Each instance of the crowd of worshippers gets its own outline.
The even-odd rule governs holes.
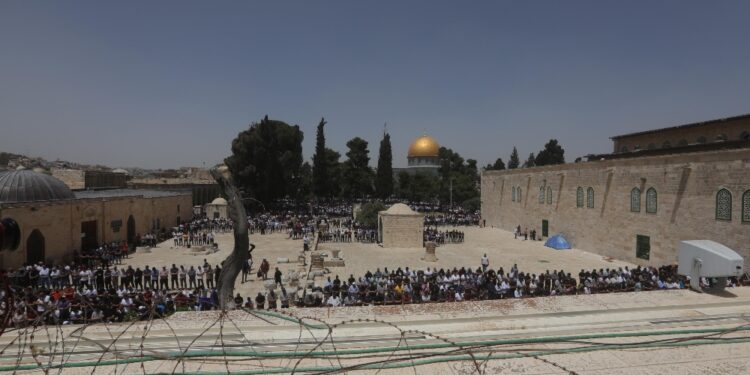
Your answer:
[[[74,256],[77,263],[90,265],[93,264],[120,264],[123,258],[127,258],[130,252],[130,249],[126,241],[114,241],[112,242],[103,244],[103,245],[93,249],[84,251]]]
[[[424,222],[425,226],[470,226],[479,225],[481,216],[478,212],[467,212],[461,209],[457,210],[452,210],[443,214],[431,214],[425,215]]]
[[[435,229],[426,228],[423,232],[423,243],[434,242],[439,245],[464,243],[464,232],[456,230],[448,230],[442,231]]]
[[[298,215],[289,212],[285,213],[275,214],[267,213],[261,214],[256,217],[248,216],[248,228],[251,235],[256,233],[263,235],[277,233],[284,233],[288,234],[289,238],[296,239],[301,239],[309,235],[314,232],[314,221],[309,215],[303,214]]]
[[[475,269],[467,268],[412,270],[407,267],[403,269],[369,271],[361,277],[356,278],[352,275],[345,281],[336,276],[332,281],[330,276],[323,286],[315,286],[302,302],[302,306],[354,306],[358,305],[418,303],[537,297],[543,296],[623,292],[669,289],[684,289],[690,279],[676,274],[676,266],[623,268],[581,271],[577,277],[562,270],[547,271],[538,275],[521,271],[515,265],[506,272],[502,267],[496,270],[489,268],[485,256],[482,260],[482,267]],[[750,284],[746,279],[741,285],[736,278],[730,278],[726,286],[731,287]],[[711,280],[700,280],[707,287]]]
[[[2,280],[7,280],[7,290],[13,291],[12,306],[3,298],[1,309],[12,309],[12,320],[17,327],[29,324],[65,324],[107,321],[119,321],[158,317],[181,309],[212,309],[218,307],[218,296],[215,291],[221,270],[219,266],[212,267],[205,259],[202,266],[187,266],[135,267],[100,266],[92,267],[83,265],[49,266],[42,263],[32,266],[25,266],[13,271],[2,271]]]

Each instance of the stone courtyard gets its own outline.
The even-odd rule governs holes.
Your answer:
[[[490,261],[490,268],[502,267],[507,271],[515,264],[524,272],[538,273],[562,269],[575,275],[582,269],[634,266],[629,263],[611,259],[577,249],[565,250],[555,250],[544,246],[544,242],[516,239],[511,232],[495,228],[459,227],[445,227],[440,230],[453,229],[465,231],[465,242],[461,244],[447,244],[436,248],[437,262],[426,262],[422,260],[425,250],[417,248],[384,248],[375,244],[353,243],[320,243],[317,252],[328,254],[327,258],[331,258],[331,250],[340,250],[340,256],[344,261],[344,267],[326,267],[325,276],[315,278],[316,285],[322,285],[328,275],[333,279],[337,274],[343,281],[351,275],[361,277],[368,271],[375,272],[376,268],[394,270],[399,267],[413,269],[467,267],[480,268],[480,258],[486,253]],[[258,281],[256,274],[262,258],[270,262],[269,279],[273,278],[274,267],[278,267],[284,275],[301,268],[297,261],[303,245],[302,240],[293,240],[283,233],[261,235],[257,234],[250,235],[250,241],[257,246],[253,252],[254,265],[251,271],[251,281],[243,284],[238,276],[236,291],[244,297],[257,295],[263,288],[263,283]],[[181,265],[198,267],[205,259],[212,265],[219,264],[232,251],[233,241],[231,232],[217,235],[218,251],[210,254],[194,252],[184,247],[174,247],[171,240],[161,243],[149,253],[137,253],[124,260],[123,266],[131,265],[136,267]],[[310,264],[310,251],[306,255],[306,271]],[[287,258],[291,263],[277,263],[278,258]]]

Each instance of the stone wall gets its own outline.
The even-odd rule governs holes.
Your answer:
[[[423,234],[424,218],[422,214],[412,215],[393,215],[381,214],[379,217],[383,246],[389,248],[421,248],[423,245]]]
[[[745,258],[747,268],[750,257],[750,222],[743,222],[743,196],[745,192],[750,206],[750,150],[746,149],[580,163],[524,169],[483,172],[481,186],[482,213],[487,225],[511,230],[519,225],[524,229],[535,229],[541,235],[543,219],[548,221],[549,235],[561,233],[570,241],[573,247],[611,257],[645,265],[659,265],[676,262],[678,242],[682,240],[710,239],[727,245]],[[717,194],[720,189],[728,189],[732,196],[731,221],[716,219]],[[650,241],[650,254],[646,260],[636,257],[636,235],[648,236]],[[647,192],[651,187],[656,193],[656,211],[652,213],[646,210]],[[631,194],[634,188],[640,189],[640,212],[631,212]],[[590,187],[593,192],[593,208],[588,208],[587,192]],[[577,192],[579,186],[583,191],[583,207],[578,207]],[[522,189],[520,199],[513,201],[513,187]],[[540,186],[544,186],[544,203],[539,203]],[[548,189],[551,194],[549,202],[547,195]]]
[[[39,230],[45,238],[45,257],[48,263],[58,263],[70,261],[75,251],[80,251],[82,246],[81,229],[81,222],[97,221],[97,243],[127,240],[127,221],[132,216],[135,223],[135,233],[142,235],[152,231],[157,224],[168,231],[177,224],[177,217],[184,221],[192,218],[192,199],[190,194],[162,197],[146,198],[136,196],[130,197],[78,199],[69,201],[34,203],[4,204],[0,209],[0,217],[10,217],[18,221],[21,231],[21,244],[17,250],[0,252],[0,268],[18,267],[27,261],[26,243],[33,230]]]

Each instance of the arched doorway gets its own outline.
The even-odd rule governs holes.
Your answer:
[[[26,248],[27,254],[26,261],[30,264],[34,264],[45,261],[45,239],[41,232],[36,228],[30,235],[27,240]]]
[[[132,245],[135,241],[136,232],[135,229],[135,221],[132,215],[130,215],[127,221],[127,241],[128,245]]]

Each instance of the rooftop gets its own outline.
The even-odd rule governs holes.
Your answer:
[[[109,189],[105,190],[92,190],[76,191],[74,196],[78,199],[94,199],[109,198],[132,197],[154,198],[176,196],[185,195],[190,193],[185,193],[170,191],[153,190],[143,189]]]
[[[637,136],[656,133],[666,131],[670,131],[674,130],[691,128],[696,127],[719,123],[732,121],[744,119],[750,119],[750,114],[744,114],[736,116],[693,123],[686,124],[675,126],[632,133],[610,137],[610,139],[614,140],[627,137]]]

